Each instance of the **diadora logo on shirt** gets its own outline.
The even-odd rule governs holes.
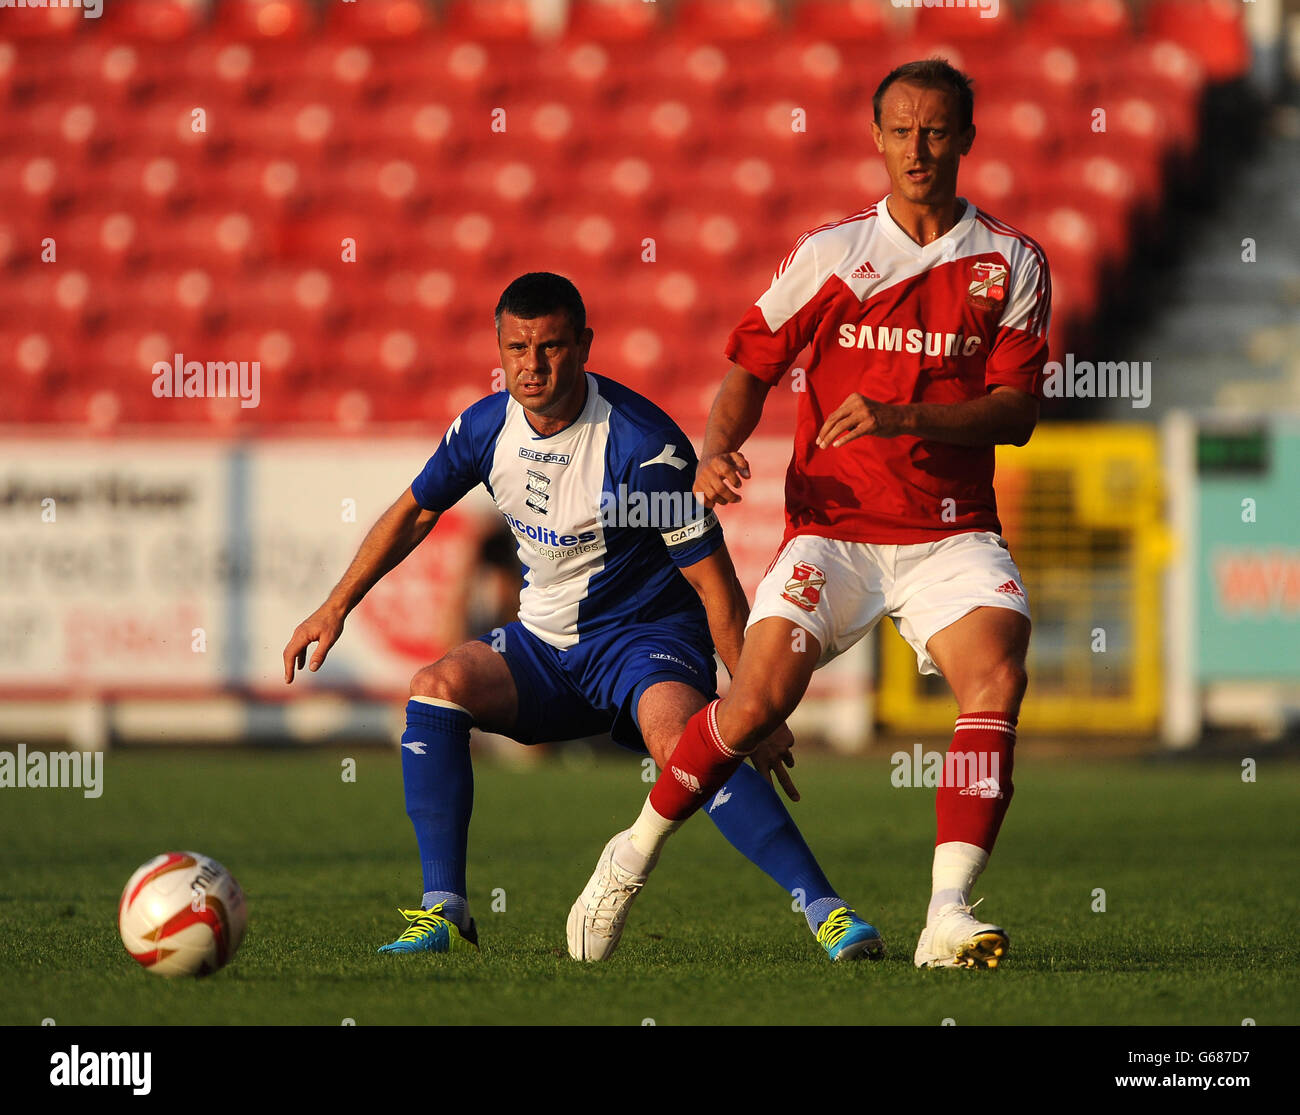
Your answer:
[[[902,328],[880,325],[844,323],[839,328],[839,346],[847,348],[867,349],[885,352],[905,352],[911,354],[923,354],[934,357],[971,356],[978,352],[984,338],[956,333],[933,333],[918,329],[910,329],[905,332]]]
[[[855,269],[849,278],[854,279],[868,279],[872,280],[881,278],[880,273],[875,270],[869,260],[868,260]]]
[[[518,451],[521,458],[540,464],[568,465],[571,460],[571,454],[551,453],[546,453],[533,450],[521,446]]]

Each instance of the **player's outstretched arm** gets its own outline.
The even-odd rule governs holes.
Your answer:
[[[737,576],[726,544],[692,566],[681,567],[681,572],[699,595],[707,613],[710,632],[719,656],[729,673],[734,677],[738,668],[746,621],[749,613],[749,603]],[[749,756],[755,768],[770,780],[774,773],[790,800],[800,801],[800,795],[787,769],[795,764],[791,748],[794,738],[783,724]]]
[[[317,670],[341,634],[346,617],[372,587],[388,572],[402,561],[433,529],[440,515],[419,506],[409,487],[380,518],[368,532],[350,566],[324,603],[296,628],[283,653],[286,684],[293,682],[295,668]],[[313,642],[319,644],[308,665],[306,652]]]
[[[739,449],[757,426],[770,386],[737,365],[733,365],[720,387],[709,416],[694,489],[707,507],[740,502],[739,488],[750,475],[747,461]]]

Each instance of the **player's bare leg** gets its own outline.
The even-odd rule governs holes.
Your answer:
[[[731,845],[790,894],[800,897],[809,929],[832,961],[849,961],[863,957],[877,959],[885,953],[880,933],[854,911],[832,886],[770,782],[774,770],[792,798],[798,799],[782,760],[794,763],[785,747],[790,737],[779,720],[780,730],[761,738],[759,750],[768,766],[766,779],[759,769],[736,768],[712,798],[708,815]],[[616,834],[607,844],[584,891],[572,907],[566,928],[570,952],[576,959],[603,960],[617,947],[631,905],[658,859],[658,851],[645,856],[632,841],[632,830]],[[638,705],[638,723],[648,751],[660,767],[665,769],[689,720],[710,703],[701,693],[685,683],[666,681],[647,688]],[[636,827],[664,837],[682,823],[666,821],[647,800]],[[762,716],[775,715],[767,708]]]
[[[637,819],[629,830],[616,834],[606,845],[588,884],[571,909],[568,925],[570,953],[578,959],[603,960],[616,948],[630,904],[645,882],[670,834],[724,785],[764,737],[785,720],[782,701],[773,704],[757,681],[747,686],[747,677],[772,677],[771,691],[786,693],[792,710],[806,687],[811,668],[800,684],[800,661],[791,657],[791,624],[778,618],[757,623],[747,634],[732,688],[733,707],[729,729],[746,742],[737,748],[721,742],[715,714],[728,702],[712,701],[690,713],[669,753],[663,744],[671,737],[672,722],[689,704],[680,693],[667,689],[664,709],[650,711],[650,730],[661,773]],[[642,697],[642,710],[647,699],[665,686],[653,686]]]
[[[437,662],[420,670],[411,681],[406,730],[402,738],[402,762],[407,811],[415,828],[424,879],[424,895],[419,909],[401,910],[410,925],[399,938],[380,952],[442,952],[477,943],[476,926],[469,914],[465,876],[466,845],[474,790],[469,751],[469,732],[472,725],[491,731],[509,731],[515,722],[517,689],[504,657],[482,642],[469,642],[453,650]]]
[[[571,909],[565,926],[569,952],[574,959],[596,961],[608,959],[617,947],[632,904],[658,860],[658,850],[646,856],[632,843],[630,830],[616,833],[603,848],[593,875]],[[705,695],[684,682],[664,681],[647,688],[638,702],[637,718],[642,738],[653,760],[662,770],[673,746],[690,717],[709,704]]]
[[[1016,610],[981,606],[929,638],[926,649],[951,686],[960,711],[936,802],[937,832],[932,878],[932,896],[914,960],[918,967],[995,968],[1009,949],[1008,936],[1000,926],[979,921],[971,914],[970,892],[987,863],[1013,793],[1012,773],[1016,722],[1027,683],[1025,661],[1030,633],[1030,621]]]
[[[465,710],[481,730],[492,732],[507,732],[514,724],[517,706],[517,695],[514,681],[504,656],[481,641],[471,641],[455,648],[437,662],[422,668],[413,677],[410,686],[410,698],[453,704]]]

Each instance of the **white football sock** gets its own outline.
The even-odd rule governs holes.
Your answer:
[[[669,836],[679,828],[683,822],[670,820],[657,813],[647,797],[639,816],[631,828],[629,841],[619,848],[616,857],[621,867],[643,874],[657,859]]]
[[[954,841],[935,846],[932,873],[932,893],[927,914],[927,920],[932,919],[941,907],[950,903],[969,905],[970,893],[976,881],[988,863],[989,853],[976,845],[958,841]]]

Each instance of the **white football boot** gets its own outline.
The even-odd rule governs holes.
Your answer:
[[[979,921],[972,916],[973,906],[948,902],[927,923],[920,936],[914,956],[915,966],[919,968],[949,967],[995,969],[1009,950],[1009,937],[1000,926]]]
[[[598,961],[607,959],[616,949],[624,927],[631,904],[645,883],[657,857],[649,862],[643,873],[635,873],[624,868],[614,861],[615,850],[629,840],[630,831],[623,831],[611,838],[603,850],[594,873],[571,909],[567,923],[568,952],[574,959]]]

